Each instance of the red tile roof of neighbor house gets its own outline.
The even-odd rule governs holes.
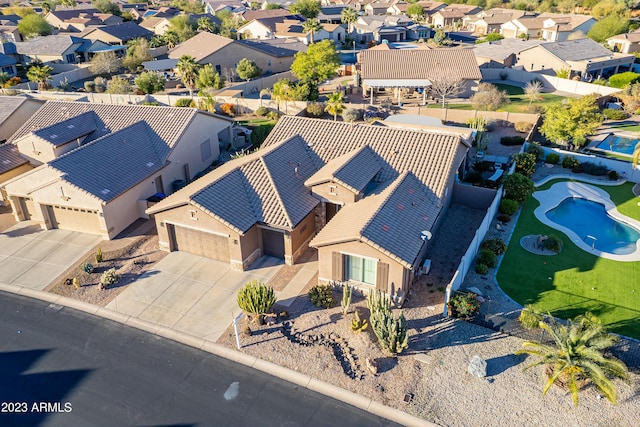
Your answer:
[[[482,77],[472,49],[392,49],[390,50],[365,50],[360,53],[361,73],[363,79],[387,79],[391,80],[404,79],[426,79],[438,77],[445,75],[455,79],[468,80],[480,80]]]

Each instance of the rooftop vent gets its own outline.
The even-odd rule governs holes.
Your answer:
[[[148,167],[150,167],[154,166],[154,163],[153,162],[150,162],[146,163],[147,168]]]
[[[101,193],[104,195],[108,194],[109,192],[110,194],[110,190],[108,189],[104,189],[100,191],[102,192]]]
[[[57,134],[53,134],[49,137],[52,139],[56,139],[58,136]]]
[[[422,232],[421,230],[420,236],[422,240],[427,240],[427,241],[431,239],[432,237],[432,233],[428,230],[423,230]]]
[[[72,129],[76,127],[72,124],[71,124],[67,126],[68,129]]]
[[[388,225],[384,224],[383,226],[382,224],[382,228],[381,226],[382,231],[386,232],[390,231],[390,227]]]

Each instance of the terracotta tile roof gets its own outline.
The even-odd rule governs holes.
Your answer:
[[[452,76],[457,79],[478,80],[482,77],[472,49],[433,49],[429,50],[419,49],[393,49],[391,50],[365,50],[360,53],[361,73],[363,79],[427,79],[439,76],[443,74]]]
[[[0,144],[0,174],[4,173],[25,164],[29,162],[21,157],[16,146],[12,144],[4,143],[6,144]]]
[[[359,240],[374,247],[398,261],[407,268],[411,268],[420,252],[424,242],[420,233],[425,230],[430,232],[441,210],[441,203],[431,190],[410,172],[404,172],[381,194],[367,198],[360,202],[345,206],[318,234],[310,243],[313,248],[353,240]]]
[[[330,181],[336,182],[348,188],[355,193],[363,191],[368,184],[382,168],[381,161],[372,149],[368,146],[362,146],[362,147],[331,160],[307,180],[304,184],[308,187]]]
[[[177,46],[168,53],[169,58],[179,59],[182,55],[187,55],[191,56],[198,62],[206,58],[226,46],[235,42],[228,38],[209,33],[209,32],[204,31]]]

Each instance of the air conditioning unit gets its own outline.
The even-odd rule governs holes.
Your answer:
[[[430,259],[426,259],[421,267],[419,272],[421,276],[422,275],[426,275],[429,273],[431,266],[431,261]]]

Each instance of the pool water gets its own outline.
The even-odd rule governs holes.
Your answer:
[[[611,151],[616,153],[625,154],[630,156],[633,155],[634,150],[639,141],[638,139],[633,139],[613,134],[609,134],[599,145],[598,143],[597,148],[604,150]]]
[[[570,198],[565,199],[556,207],[546,212],[547,218],[556,223],[573,231],[587,244],[602,252],[621,255],[631,254],[636,251],[637,242],[640,238],[640,231],[609,216],[606,211],[604,205],[581,198]]]

